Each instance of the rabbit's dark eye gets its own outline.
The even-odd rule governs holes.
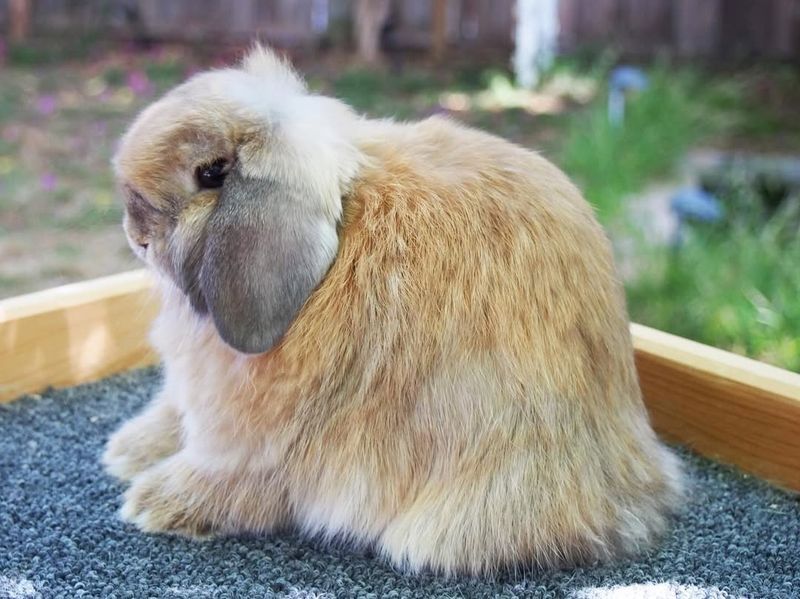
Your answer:
[[[196,169],[195,176],[198,184],[201,189],[213,189],[221,187],[228,172],[226,159],[219,159],[209,164],[201,166]]]

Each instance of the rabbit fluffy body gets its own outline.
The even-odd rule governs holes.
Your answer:
[[[200,537],[214,534],[267,533],[292,526],[316,536],[372,546],[394,563],[408,570],[430,569],[447,574],[487,574],[509,567],[561,567],[637,553],[651,545],[665,529],[683,494],[679,462],[656,438],[641,400],[623,295],[606,236],[579,191],[549,161],[506,141],[438,117],[411,124],[364,119],[336,99],[311,94],[293,71],[266,48],[255,47],[238,68],[199,73],[145,110],[124,136],[114,162],[126,206],[124,226],[134,252],[148,264],[156,279],[162,308],[150,336],[164,363],[164,386],[147,408],[112,435],[103,458],[107,471],[130,483],[120,514],[142,530]]]

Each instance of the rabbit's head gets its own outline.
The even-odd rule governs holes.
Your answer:
[[[217,70],[197,75],[143,111],[125,135],[113,163],[125,204],[124,228],[133,251],[150,266],[174,282],[198,313],[211,316],[223,340],[239,351],[253,354],[267,351],[277,343],[334,260],[338,245],[336,228],[342,212],[341,198],[360,165],[359,153],[351,140],[358,119],[347,106],[335,100],[310,94],[301,79],[269,50],[256,46],[244,60],[240,69]]]

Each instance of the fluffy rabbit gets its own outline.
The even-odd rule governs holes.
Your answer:
[[[652,432],[638,386],[623,295],[606,236],[577,189],[549,161],[501,139],[438,117],[408,124],[363,119],[340,101],[308,93],[301,79],[269,50],[256,46],[238,68],[198,74],[144,111],[125,135],[114,162],[126,206],[124,226],[133,249],[156,276],[162,306],[151,336],[165,363],[164,387],[143,413],[126,423],[110,440],[103,459],[109,473],[131,482],[120,514],[144,531],[200,535],[267,532],[291,526],[318,537],[371,545],[400,568],[486,575],[510,567],[560,567],[630,554],[647,548],[664,530],[682,495],[680,465]]]

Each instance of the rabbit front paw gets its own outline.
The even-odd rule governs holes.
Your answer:
[[[107,472],[120,480],[127,481],[164,459],[176,453],[180,447],[180,422],[178,414],[171,406],[164,404],[156,404],[148,408],[141,414],[128,421],[112,435],[107,444],[102,458],[102,462]]]
[[[165,460],[134,478],[131,486],[125,494],[125,500],[120,512],[122,519],[137,526],[142,532],[155,533],[170,533],[195,538],[207,538],[213,535],[214,527],[208,515],[205,503],[209,498],[201,481],[201,477],[177,454]]]

